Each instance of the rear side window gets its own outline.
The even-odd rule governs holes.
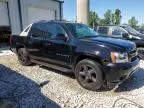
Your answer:
[[[24,32],[28,32],[28,31],[30,28],[30,26],[27,28],[26,29]]]
[[[43,34],[45,38],[54,38],[55,39],[59,34],[63,34],[66,35],[66,33],[64,29],[58,24],[51,23],[47,23],[43,25],[44,34]]]
[[[42,37],[46,39],[52,38],[56,38],[59,34],[63,34],[66,35],[66,33],[62,27],[60,25],[52,23],[43,23],[39,24],[36,24],[32,27],[31,31],[32,37],[38,38],[42,38]]]
[[[107,27],[100,27],[99,26],[98,31],[99,34],[103,34],[107,35],[109,31],[109,28]]]
[[[42,24],[34,24],[31,29],[30,34],[33,36],[31,37],[38,38],[42,38],[43,36],[44,30],[42,28]]]

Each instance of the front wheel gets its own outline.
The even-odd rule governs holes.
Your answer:
[[[99,90],[103,85],[103,81],[104,83],[103,78],[103,76],[102,69],[100,64],[92,60],[85,59],[81,61],[76,65],[75,72],[76,78],[79,84],[86,89],[94,91]]]
[[[29,57],[27,52],[25,48],[20,48],[18,51],[18,59],[21,64],[25,66],[28,66],[32,64]]]
[[[144,48],[140,47],[138,49],[137,47],[138,55],[139,55],[140,59],[144,60]]]

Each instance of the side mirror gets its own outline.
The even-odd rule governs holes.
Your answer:
[[[127,39],[130,38],[130,37],[128,33],[124,33],[123,32],[122,37]]]
[[[56,37],[57,39],[62,40],[66,42],[67,41],[67,37],[63,34],[58,34]]]

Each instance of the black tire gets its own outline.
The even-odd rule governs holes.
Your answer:
[[[75,75],[78,82],[82,87],[88,90],[90,90],[95,91],[100,90],[104,83],[103,76],[102,68],[100,64],[97,62],[92,60],[86,59],[85,59],[81,61],[76,65],[75,71]]]
[[[141,60],[144,60],[144,48],[142,47],[138,47],[137,49],[139,57]]]
[[[27,52],[25,48],[22,48],[18,49],[18,59],[21,64],[21,65],[28,66],[32,64],[29,57]]]

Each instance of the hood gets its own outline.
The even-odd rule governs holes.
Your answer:
[[[99,42],[103,44],[107,44],[112,46],[117,47],[124,49],[128,51],[130,51],[136,48],[135,42],[134,44],[133,42],[126,40],[119,39],[104,37],[96,37],[94,38],[87,38],[88,41],[97,42]]]

